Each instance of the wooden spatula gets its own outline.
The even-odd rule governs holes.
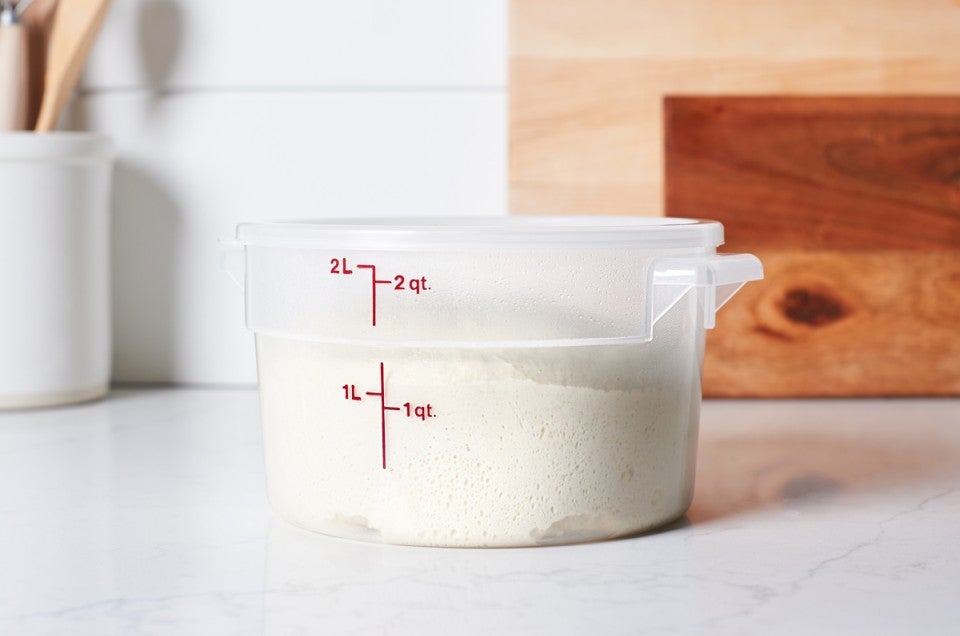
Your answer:
[[[109,5],[109,0],[59,0],[50,37],[42,103],[36,126],[37,132],[48,132],[54,128],[64,105],[79,78],[80,73],[102,23]]]
[[[33,130],[41,105],[49,38],[53,23],[57,0],[34,0],[27,11],[23,13],[22,23],[27,29],[29,78],[27,129]]]

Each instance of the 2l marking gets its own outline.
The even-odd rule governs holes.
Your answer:
[[[331,267],[330,274],[352,274],[353,270],[349,269],[346,258],[340,259],[335,258],[331,260]]]
[[[410,292],[418,296],[431,289],[426,276],[410,276],[399,274],[387,279],[381,279],[377,277],[377,266],[373,264],[356,264],[354,268],[367,270],[371,271],[371,326],[377,326],[377,285],[389,285],[393,291]],[[351,275],[355,270],[350,268],[347,257],[330,259],[330,274],[339,275]]]

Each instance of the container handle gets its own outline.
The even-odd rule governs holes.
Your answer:
[[[759,258],[750,254],[715,254],[707,256],[685,257],[661,257],[654,261],[650,274],[651,303],[649,303],[648,328],[652,332],[653,325],[692,288],[704,288],[706,292],[703,310],[704,328],[711,329],[715,326],[715,313],[747,282],[763,279],[763,268]]]

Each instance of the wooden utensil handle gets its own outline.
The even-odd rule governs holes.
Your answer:
[[[27,69],[27,35],[24,27],[18,24],[0,26],[0,131],[25,130],[27,123],[28,74]]]
[[[48,132],[55,127],[64,106],[75,86],[109,7],[109,0],[60,0],[55,15],[47,61],[47,67],[43,100],[35,128],[36,132]]]

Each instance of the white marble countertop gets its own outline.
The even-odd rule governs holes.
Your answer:
[[[350,542],[296,530],[271,515],[265,498],[255,390],[118,390],[103,402],[52,410],[0,414],[0,634],[283,634],[568,633],[955,634],[960,620],[960,400],[924,400],[708,402],[704,404],[696,500],[686,519],[664,530],[636,538],[578,546],[495,550],[462,550],[398,547]]]

